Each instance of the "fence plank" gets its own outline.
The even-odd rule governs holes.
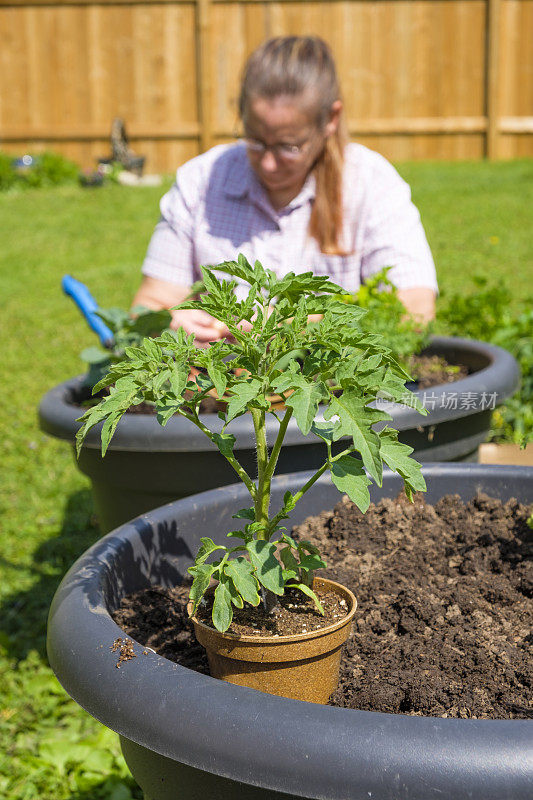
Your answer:
[[[198,112],[201,130],[200,135],[200,147],[203,152],[212,146],[212,79],[209,62],[211,47],[211,33],[210,0],[196,0],[196,53],[197,75],[197,94]]]
[[[499,154],[499,129],[498,125],[499,103],[499,70],[500,48],[500,10],[501,0],[487,0],[487,72],[486,109],[487,119],[486,152],[487,157],[491,159],[497,158]]]

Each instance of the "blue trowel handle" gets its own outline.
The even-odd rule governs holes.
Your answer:
[[[62,279],[61,285],[64,292],[72,298],[84,316],[91,329],[97,334],[102,345],[107,348],[113,347],[114,339],[113,333],[95,313],[98,308],[98,305],[88,289],[84,284],[69,275],[65,275]]]

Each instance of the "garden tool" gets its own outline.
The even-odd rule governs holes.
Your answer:
[[[98,336],[103,347],[110,349],[114,346],[114,334],[95,312],[98,310],[98,304],[91,294],[88,288],[82,283],[74,278],[70,275],[66,275],[62,278],[61,285],[63,290],[67,295],[71,297],[85,318],[89,326]]]

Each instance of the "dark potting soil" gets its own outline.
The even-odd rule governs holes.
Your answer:
[[[329,702],[338,706],[377,711],[441,717],[533,718],[531,645],[533,641],[533,532],[526,523],[532,509],[513,500],[504,503],[481,494],[465,504],[457,495],[445,496],[432,507],[419,495],[412,505],[401,495],[397,500],[384,499],[363,514],[345,497],[332,510],[311,518],[296,528],[293,534],[319,545],[329,567],[323,574],[348,586],[359,600],[352,635],[343,652],[339,687]],[[113,618],[129,637],[172,660],[208,675],[207,658],[196,641],[186,614],[187,586],[168,589],[153,588],[124,599]]]
[[[407,370],[408,369],[418,389],[423,390],[444,384],[448,384],[467,377],[469,373],[468,368],[463,365],[453,365],[448,363],[443,357],[436,355],[429,356],[423,355],[415,355],[410,357]]]
[[[288,590],[270,614],[266,615],[261,607],[246,606],[242,609],[235,609],[228,633],[243,635],[282,636],[306,633],[323,628],[338,621],[347,614],[349,609],[345,600],[334,593],[317,591],[317,595],[324,611],[324,616],[318,611],[313,600],[297,590]],[[212,626],[211,615],[213,604],[211,599],[197,609],[197,619]]]

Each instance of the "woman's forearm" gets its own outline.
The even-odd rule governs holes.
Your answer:
[[[435,319],[435,308],[436,294],[433,289],[426,287],[415,287],[411,288],[398,290],[398,297],[403,304],[410,315],[424,323],[427,323]]]

